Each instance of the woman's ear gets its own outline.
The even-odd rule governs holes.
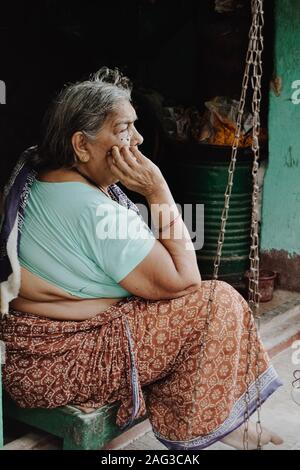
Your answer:
[[[74,133],[71,139],[72,145],[75,153],[77,157],[80,162],[85,163],[89,161],[90,156],[87,147],[86,137],[85,136],[82,132],[79,131]]]

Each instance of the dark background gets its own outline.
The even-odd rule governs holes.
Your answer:
[[[165,105],[196,105],[199,109],[203,108],[204,101],[218,95],[225,95],[234,98],[239,97],[250,23],[250,0],[244,0],[244,7],[231,14],[219,14],[214,11],[214,0],[129,0],[120,2],[109,0],[44,0],[38,1],[27,0],[16,2],[2,2],[0,20],[0,80],[5,80],[7,91],[7,105],[0,105],[0,190],[21,151],[38,141],[41,119],[50,100],[65,83],[83,79],[103,65],[120,67],[133,81],[135,86],[135,100],[139,116],[138,127],[146,139],[142,150],[151,158],[158,161],[168,158],[168,152],[163,144],[164,136],[154,109],[145,97],[145,90],[155,90],[162,95]],[[268,86],[272,71],[273,21],[272,17],[273,1],[265,1],[266,15],[264,65],[264,81],[263,124],[267,121],[268,103]]]

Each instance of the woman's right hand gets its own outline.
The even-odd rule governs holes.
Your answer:
[[[166,237],[161,236],[159,240],[155,240],[154,246],[146,257],[123,279],[119,282],[122,287],[132,294],[149,299],[164,299],[176,298],[199,289],[201,278],[197,264],[196,254],[193,248],[189,233],[182,220],[179,216],[176,223],[177,232],[175,237],[174,224],[171,228],[170,235]],[[151,219],[158,230],[164,223],[164,213],[168,222],[179,212],[169,188],[158,167],[141,153],[136,147],[124,147],[120,151],[118,147],[113,147],[112,156],[108,157],[111,171],[124,186],[145,196],[151,211]],[[177,236],[179,232],[183,236]]]
[[[111,155],[107,157],[111,172],[115,175],[124,186],[130,190],[147,197],[167,186],[167,184],[159,168],[149,159],[140,152],[136,146],[129,147],[125,146],[120,149],[116,146],[114,146],[111,151]]]

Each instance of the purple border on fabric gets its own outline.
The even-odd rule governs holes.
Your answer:
[[[131,374],[132,397],[132,401],[133,407],[131,416],[128,421],[128,422],[121,426],[121,430],[125,430],[131,426],[135,419],[138,413],[140,407],[139,388],[139,380],[138,373],[135,362],[134,351],[134,346],[129,326],[126,318],[124,318],[127,335],[128,342],[130,355],[131,367],[130,376]]]
[[[154,430],[154,433],[157,439],[165,445],[168,449],[177,450],[200,450],[210,446],[232,432],[243,424],[245,420],[244,418],[245,408],[234,418],[234,423],[228,424],[228,428],[224,430],[221,434],[216,437],[215,433],[211,433],[211,438],[210,440],[209,435],[202,438],[194,438],[190,441],[172,441],[165,439]],[[272,366],[265,372],[274,376],[274,377],[265,389],[261,391],[261,403],[265,402],[267,398],[281,386],[283,385]],[[251,415],[257,410],[257,396],[255,395],[251,400],[249,407],[249,415]],[[221,426],[226,428],[226,423],[231,421],[231,413],[230,415]],[[203,443],[193,445],[193,441],[199,441],[203,440]],[[255,388],[255,382],[250,386]],[[242,396],[239,401],[244,398]],[[234,413],[234,406],[232,413]]]

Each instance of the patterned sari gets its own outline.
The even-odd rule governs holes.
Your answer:
[[[116,421],[124,429],[147,412],[156,437],[170,449],[202,449],[221,439],[243,423],[246,408],[245,397],[248,382],[249,404],[249,415],[257,408],[256,361],[258,356],[260,398],[262,403],[281,384],[257,335],[256,329],[252,328],[255,348],[248,353],[249,333],[253,320],[246,301],[230,285],[218,281],[206,341],[201,347],[201,340],[205,324],[210,281],[205,281],[197,291],[173,300],[150,301],[135,296],[124,299],[93,318],[85,321],[58,321],[11,310],[1,323],[0,337],[6,342],[7,358],[3,373],[4,388],[20,406],[29,408],[42,407],[51,408],[70,404],[91,407],[98,407],[118,401],[120,405]]]

